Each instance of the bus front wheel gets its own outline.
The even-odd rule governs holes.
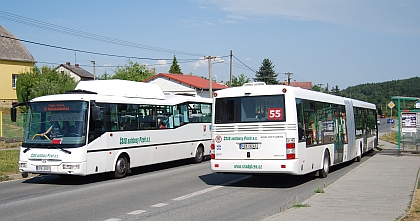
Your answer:
[[[326,178],[328,176],[330,163],[329,160],[329,156],[328,151],[325,151],[324,156],[323,163],[323,167],[324,168],[320,169],[319,173],[319,177],[322,178]]]
[[[116,162],[115,166],[114,177],[117,178],[121,178],[125,176],[127,174],[129,165],[128,161],[126,156],[122,155],[120,156],[119,156]]]

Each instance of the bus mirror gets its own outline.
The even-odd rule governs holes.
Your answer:
[[[11,120],[12,122],[16,122],[17,112],[16,107],[23,106],[28,106],[29,104],[29,102],[25,102],[17,103],[19,102],[14,102],[12,103],[11,114]]]
[[[382,114],[382,109],[381,108],[377,108],[377,112],[380,117]]]
[[[12,122],[16,122],[16,112],[17,112],[15,107],[12,107],[11,110],[11,120]]]

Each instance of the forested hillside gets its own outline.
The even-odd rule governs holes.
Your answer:
[[[388,81],[387,82],[375,83],[363,84],[349,87],[339,92],[339,95],[356,99],[370,102],[375,104],[382,108],[386,113],[390,113],[387,110],[386,105],[391,101],[391,97],[395,96],[412,97],[420,98],[420,77],[414,77],[409,79]],[[407,104],[407,106],[412,107],[413,102]],[[396,103],[395,99],[393,103]]]

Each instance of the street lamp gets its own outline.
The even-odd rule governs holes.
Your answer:
[[[96,68],[95,61],[91,61],[92,64],[93,62],[94,76],[94,80],[96,80]]]
[[[209,97],[211,98],[213,97],[212,88],[212,66],[211,59],[214,59],[218,57],[215,56],[205,56],[204,58],[208,60],[209,76]],[[219,63],[224,62],[224,60],[218,60]]]

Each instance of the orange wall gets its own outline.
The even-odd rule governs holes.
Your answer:
[[[9,61],[1,60],[0,61],[0,100],[17,100],[16,91],[12,86],[12,74],[19,74],[30,70],[34,65],[34,63],[30,62]]]

